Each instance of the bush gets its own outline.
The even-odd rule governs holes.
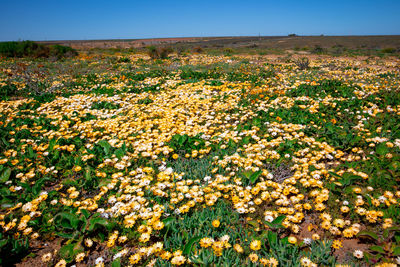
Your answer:
[[[149,55],[151,59],[166,59],[171,52],[172,54],[172,50],[171,48],[161,47],[163,48],[158,48],[154,46],[149,46],[148,49],[148,55]]]
[[[53,45],[51,46],[50,47],[50,56],[57,57],[57,58],[70,57],[74,57],[78,55],[77,51],[71,47],[59,45]]]
[[[31,41],[24,41],[20,42],[0,42],[0,55],[7,57],[22,57],[45,58],[54,57],[59,58],[76,56],[78,54],[76,50],[70,47],[58,45],[54,45],[48,46]]]
[[[202,53],[203,52],[203,48],[199,46],[197,46],[193,48],[193,52],[196,53]]]
[[[392,48],[385,48],[380,51],[383,53],[392,53],[396,52],[396,49]]]
[[[295,65],[301,70],[309,69],[309,66],[310,62],[308,58],[304,57],[299,59],[294,60]]]
[[[159,55],[161,59],[165,59],[169,57],[167,56],[174,51],[170,48],[166,48],[164,47],[159,50]]]
[[[318,54],[322,54],[326,52],[326,49],[322,47],[319,45],[315,45],[314,50],[313,48],[312,52]]]

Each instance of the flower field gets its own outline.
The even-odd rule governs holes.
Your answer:
[[[395,58],[349,58],[313,56],[306,67],[287,57],[246,55],[236,56],[215,56],[203,54],[175,55],[166,59],[152,60],[145,54],[81,52],[78,58],[59,61],[4,59],[0,61],[0,250],[1,266],[36,266],[273,266],[396,266],[400,261],[400,60]]]

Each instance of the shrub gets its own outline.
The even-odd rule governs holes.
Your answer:
[[[78,55],[77,51],[71,47],[59,45],[53,45],[51,46],[50,47],[50,56],[57,57],[57,58],[70,57],[74,57]]]
[[[130,59],[127,57],[122,57],[118,59],[117,62],[120,63],[130,63]]]
[[[7,57],[22,57],[45,58],[54,57],[59,58],[76,56],[78,54],[76,50],[70,47],[58,45],[54,45],[48,46],[31,41],[24,41],[20,42],[0,42],[0,55]]]
[[[308,58],[304,57],[302,58],[301,58],[294,60],[294,64],[301,70],[309,69],[310,62]]]
[[[312,51],[312,52],[317,54],[321,54],[326,52],[326,49],[320,46],[321,45],[316,45]]]
[[[159,52],[159,56],[161,59],[165,59],[168,58],[169,54],[173,52],[174,51],[170,48],[168,48],[162,47],[164,48],[160,48]]]
[[[383,53],[392,53],[396,52],[396,49],[394,48],[385,48],[380,51]]]
[[[232,48],[225,48],[224,51],[223,50],[225,56],[231,56],[234,52]]]
[[[151,59],[164,59],[168,58],[168,56],[172,51],[172,49],[171,48],[161,47],[163,48],[158,48],[154,46],[149,46],[148,48],[148,52],[147,52]]]
[[[196,53],[202,53],[203,52],[203,48],[199,46],[197,46],[193,48],[193,52]]]

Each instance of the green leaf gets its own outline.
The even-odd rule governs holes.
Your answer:
[[[369,249],[376,252],[383,254],[384,254],[386,253],[382,246],[380,246],[374,245],[376,246],[371,246]]]
[[[104,218],[99,217],[95,217],[89,220],[89,226],[88,230],[91,231],[92,231],[99,226],[102,226],[106,228],[107,230],[110,226],[110,223]]]
[[[274,244],[277,243],[277,233],[270,231],[268,231],[267,237],[270,244]]]
[[[393,255],[395,256],[399,256],[400,254],[400,246],[397,246],[393,248]]]
[[[8,241],[6,240],[8,239],[1,239],[0,242],[0,248],[6,245]]]
[[[71,261],[73,257],[73,252],[75,244],[72,243],[64,246],[60,248],[59,253],[60,257],[66,260],[67,261]]]
[[[74,236],[74,234],[70,233],[60,232],[56,232],[57,235],[64,238],[68,239],[72,239]]]
[[[284,220],[286,217],[287,216],[282,215],[280,216],[279,216],[272,221],[272,224],[277,225],[281,225],[281,224]]]
[[[11,168],[6,168],[8,169],[4,170],[0,176],[0,182],[3,183],[7,181],[8,181],[9,178],[11,174]]]
[[[57,222],[63,227],[69,229],[73,229],[78,230],[79,221],[80,221],[76,215],[64,212],[63,212],[56,215],[55,220]]]
[[[333,176],[338,177],[336,178],[341,178],[341,176],[333,172],[329,171],[328,173]]]
[[[253,172],[251,170],[247,170],[247,171],[242,172],[242,174],[245,178],[250,179],[251,176]]]
[[[257,179],[258,179],[262,172],[260,169],[259,171],[255,172],[250,175],[249,180],[252,181],[250,182],[254,184]]]
[[[105,153],[108,157],[109,154],[110,156],[111,146],[106,140],[101,140],[98,142],[98,146],[99,144],[103,149]]]
[[[90,212],[89,211],[85,209],[82,209],[80,210],[82,215],[86,218],[89,218],[90,214]]]
[[[383,236],[385,239],[388,238],[389,234],[389,232],[386,228],[383,232]]]
[[[192,247],[194,243],[199,241],[202,237],[201,236],[198,236],[191,238],[188,242],[184,247],[183,252],[183,254],[187,256],[190,255],[192,248]]]
[[[379,239],[377,235],[377,234],[374,233],[369,231],[360,231],[357,235],[357,237],[367,237],[371,238],[375,240],[378,240]]]
[[[253,220],[249,221],[247,223],[256,228],[259,227],[259,223],[257,221]]]
[[[380,155],[386,155],[388,151],[388,147],[384,144],[383,143],[379,144],[376,148],[376,153]]]
[[[120,159],[124,156],[125,152],[123,149],[120,148],[116,150],[114,154],[115,154],[118,159]]]
[[[166,229],[169,228],[169,227],[175,219],[174,217],[171,217],[167,218],[162,221],[164,224],[164,226]]]
[[[119,259],[114,260],[111,265],[111,267],[120,267],[121,265],[120,258],[117,258]]]

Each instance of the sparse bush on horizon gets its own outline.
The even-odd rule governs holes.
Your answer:
[[[169,54],[170,54],[174,51],[171,48],[165,47],[158,48],[154,46],[149,46],[148,49],[147,54],[153,59],[164,59],[168,58]]]
[[[72,57],[78,54],[76,50],[72,48],[67,46],[57,45],[52,45],[48,46],[31,41],[27,41],[15,42],[16,41],[8,42],[0,42],[0,55],[7,57],[15,57],[19,58],[23,57],[42,58],[47,58],[54,57],[58,59],[65,57]]]

